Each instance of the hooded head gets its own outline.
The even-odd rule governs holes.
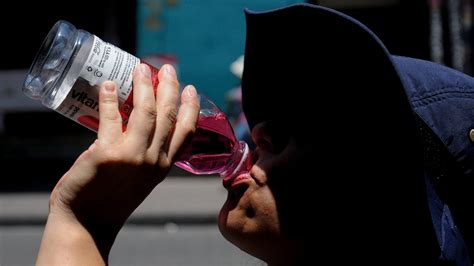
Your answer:
[[[306,154],[294,176],[287,177],[284,190],[296,205],[304,203],[304,208],[318,208],[318,214],[325,216],[312,228],[327,245],[355,251],[358,239],[364,238],[370,243],[382,243],[366,246],[387,259],[391,255],[396,243],[404,243],[405,253],[396,258],[412,258],[437,259],[444,254],[441,245],[443,232],[440,217],[452,217],[444,208],[444,202],[433,204],[431,185],[433,177],[424,164],[425,135],[420,135],[420,130],[441,141],[440,147],[447,147],[448,155],[454,162],[464,164],[464,173],[468,173],[474,164],[468,164],[474,158],[468,132],[474,125],[474,109],[470,99],[462,100],[462,107],[458,108],[455,97],[461,92],[467,98],[473,89],[472,78],[441,66],[418,60],[392,56],[377,37],[361,23],[348,16],[327,8],[305,4],[300,4],[268,12],[246,12],[247,34],[242,81],[243,107],[251,130],[268,121],[279,126],[272,132],[275,137],[294,136]],[[452,231],[453,238],[447,241],[462,251],[464,246],[457,230]],[[443,84],[449,84],[449,88],[456,88],[448,98],[438,99],[438,91],[446,88]],[[294,217],[282,219],[292,225],[303,222]],[[332,235],[317,228],[332,228]],[[280,207],[286,205],[275,196]],[[433,210],[440,206],[442,210],[439,214]],[[439,113],[444,107],[451,111]],[[435,91],[431,91],[432,85],[437,85]]]

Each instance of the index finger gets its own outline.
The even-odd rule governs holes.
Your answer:
[[[100,88],[99,97],[99,118],[98,139],[102,142],[108,144],[115,142],[122,134],[122,118],[119,111],[119,104],[118,100],[117,89],[115,83],[111,81],[105,81]]]

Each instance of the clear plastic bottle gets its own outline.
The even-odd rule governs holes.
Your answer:
[[[77,29],[71,24],[65,21],[58,21],[47,35],[31,66],[24,83],[23,88],[24,93],[32,99],[39,100],[46,106],[62,114],[92,130],[97,131],[99,122],[98,105],[98,93],[100,84],[107,80],[112,80],[118,85],[119,109],[123,119],[125,129],[130,114],[133,108],[132,91],[132,74],[135,67],[140,63],[140,59],[102,40],[86,31]],[[201,96],[201,108],[196,132],[181,154],[176,163],[178,167],[195,174],[219,174],[227,181],[241,174],[248,173],[251,162],[251,155],[247,143],[237,140],[227,118],[224,113],[205,97]],[[150,66],[152,73],[152,80],[155,90],[158,84],[158,69]]]

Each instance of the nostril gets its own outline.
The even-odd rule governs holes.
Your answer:
[[[255,215],[255,211],[253,207],[252,206],[248,206],[250,207],[247,207],[245,213],[246,211],[246,216],[249,218],[253,218]]]

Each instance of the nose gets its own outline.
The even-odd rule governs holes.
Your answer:
[[[272,147],[272,143],[271,136],[265,131],[268,131],[268,122],[263,122],[254,126],[253,130],[252,131],[252,138],[257,147],[264,150],[269,151],[271,152],[273,148]]]
[[[284,129],[277,126],[275,122],[271,121],[265,121],[267,122],[262,122],[254,126],[252,133],[252,138],[258,148],[266,151],[272,153],[276,153],[280,152],[287,146],[289,137]]]

